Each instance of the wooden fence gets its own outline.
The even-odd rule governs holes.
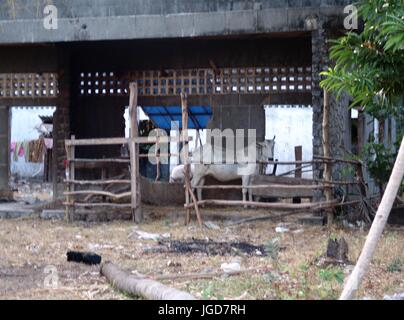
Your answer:
[[[88,208],[95,207],[131,208],[133,220],[138,223],[142,221],[142,217],[140,190],[139,158],[144,157],[155,158],[159,169],[160,157],[179,156],[179,153],[159,153],[159,144],[184,141],[188,142],[192,140],[192,137],[183,138],[179,137],[156,136],[142,137],[138,136],[137,121],[137,87],[136,83],[132,83],[130,87],[130,105],[129,105],[131,129],[130,138],[120,138],[77,139],[73,135],[70,140],[65,140],[65,145],[67,157],[66,176],[65,182],[66,190],[64,193],[66,200],[64,204],[66,208],[66,220],[72,221],[76,207],[84,207]],[[100,145],[123,145],[128,146],[130,153],[129,158],[104,158],[100,159],[90,158],[76,158],[76,147],[102,146]],[[76,169],[80,168],[85,169],[104,168],[114,164],[127,165],[130,172],[130,179],[108,179],[105,174],[101,174],[101,179],[87,180],[80,180],[76,178]],[[130,185],[130,191],[119,193],[115,193],[102,190],[95,190],[94,186],[117,185]],[[139,154],[139,144],[156,144],[156,152],[152,154]],[[91,202],[89,198],[93,196],[101,196],[106,199],[111,200],[122,200],[130,197],[130,202],[122,202],[118,203],[103,201],[105,202]],[[84,190],[76,190],[77,185],[84,186],[90,187]],[[78,201],[77,197],[87,196],[82,201]],[[157,179],[159,175],[159,170],[157,170]]]
[[[212,199],[206,200],[198,200],[191,185],[191,165],[189,147],[189,141],[193,140],[188,135],[188,109],[187,94],[181,92],[182,120],[182,131],[179,137],[156,136],[144,137],[138,137],[137,120],[137,83],[130,83],[130,101],[129,106],[131,125],[131,133],[129,138],[76,139],[73,135],[70,140],[65,141],[68,162],[66,176],[66,199],[64,203],[66,207],[66,218],[71,222],[76,207],[126,207],[131,208],[134,221],[138,223],[142,221],[142,215],[140,193],[139,157],[153,157],[157,159],[157,168],[161,157],[176,156],[180,154],[162,154],[157,151],[160,143],[183,142],[184,167],[185,217],[185,222],[190,223],[191,209],[195,210],[199,225],[203,225],[200,206],[207,204],[229,206],[251,206],[285,210],[313,210],[326,209],[332,211],[334,207],[357,203],[361,200],[345,202],[344,199],[332,198],[332,189],[337,186],[359,185],[361,197],[366,197],[366,187],[363,179],[361,163],[360,161],[331,158],[326,151],[324,156],[315,156],[309,161],[257,161],[257,165],[296,165],[297,177],[301,175],[301,169],[308,166],[319,165],[323,166],[325,170],[325,179],[311,180],[297,178],[290,183],[279,178],[275,181],[268,182],[260,174],[260,182],[247,186],[247,188],[255,190],[256,195],[266,196],[268,190],[283,190],[295,196],[296,194],[289,191],[296,190],[305,191],[324,190],[327,198],[323,201],[300,203],[287,203],[283,202],[273,203],[253,201],[225,200]],[[130,179],[109,179],[104,175],[98,180],[77,180],[76,173],[77,165],[81,164],[83,168],[89,167],[82,164],[91,164],[90,168],[101,164],[115,164],[128,165],[130,173]],[[125,145],[129,147],[130,153],[130,158],[92,159],[82,159],[75,157],[77,146],[95,146],[97,145]],[[338,163],[343,163],[355,166],[356,179],[352,181],[332,181],[332,166]],[[94,186],[105,186],[115,184],[123,184],[130,185],[130,191],[118,193],[102,190],[94,190]],[[113,200],[121,200],[130,197],[131,201],[126,203],[76,201],[79,196],[87,196],[87,200],[92,196],[99,196]],[[139,144],[157,144],[156,152],[143,155],[139,155]],[[196,189],[243,189],[242,185],[210,185],[208,186],[197,186]],[[90,187],[85,190],[75,190],[77,185]],[[157,169],[157,179],[160,173]]]

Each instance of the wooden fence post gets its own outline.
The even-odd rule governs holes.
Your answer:
[[[131,200],[132,218],[135,223],[140,223],[143,218],[141,207],[141,200],[139,184],[139,148],[138,144],[134,140],[138,135],[137,110],[137,83],[132,82],[134,83],[130,83],[130,99],[129,104],[130,126],[130,140],[129,144],[130,154],[131,178]]]
[[[71,145],[66,147],[67,153],[67,159],[68,163],[66,165],[66,169],[68,173],[68,175],[67,179],[75,181],[75,144],[74,146],[75,135],[71,135],[71,140],[72,144]],[[66,218],[67,222],[71,222],[73,220],[75,211],[74,208],[74,196],[67,195],[66,197],[66,201],[68,204],[66,207]],[[74,192],[75,190],[75,185],[73,184],[68,184],[67,188],[69,192]]]
[[[155,151],[156,165],[156,176],[155,181],[159,181],[161,175],[160,170],[160,133],[158,128],[156,131],[157,132],[156,137]]]
[[[191,187],[190,178],[190,173],[189,150],[188,125],[188,108],[187,95],[181,92],[182,117],[182,136],[184,156],[184,182],[185,180],[184,188],[185,186],[186,216],[185,222],[187,225],[190,221],[190,197],[192,197],[193,202],[195,210],[199,225],[202,228],[203,224],[200,214],[198,205],[198,201],[193,192]]]
[[[185,224],[188,224],[190,221],[190,210],[191,210],[189,206],[190,202],[190,194],[188,189],[188,185],[190,178],[189,154],[188,133],[188,108],[187,97],[185,93],[181,93],[182,120],[182,138],[184,158],[184,177],[185,199],[186,211]]]
[[[302,161],[302,146],[295,146],[294,150],[295,154],[295,162]],[[300,164],[296,164],[295,169],[295,178],[302,178],[302,165]],[[301,198],[299,197],[294,197],[293,199],[293,203],[301,203]]]

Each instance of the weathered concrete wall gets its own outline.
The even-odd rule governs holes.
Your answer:
[[[215,12],[283,8],[327,7],[338,6],[352,3],[348,0],[261,0],[257,1],[251,0],[145,0],[55,0],[51,1],[45,0],[34,1],[30,0],[16,0],[11,2],[7,1],[3,1],[0,5],[0,20],[29,19],[37,19],[43,16],[43,7],[51,2],[58,8],[59,15],[66,18],[89,17],[125,16],[132,15],[163,15],[181,13]]]
[[[9,190],[9,178],[10,174],[9,163],[9,154],[10,146],[9,148],[10,134],[10,109],[6,106],[0,106],[0,200],[4,198],[8,199],[11,197],[11,193]]]
[[[127,1],[99,0],[75,1],[57,0],[52,1],[58,9],[58,30],[46,30],[43,25],[43,8],[48,1],[15,0],[11,2],[2,2],[0,9],[0,43],[27,43],[102,40],[117,39],[133,39],[183,37],[242,34],[312,30],[314,26],[306,20],[318,17],[326,18],[329,24],[341,25],[343,14],[342,6],[352,2],[347,0],[293,0],[283,1],[277,0],[243,1],[201,0],[195,1],[181,0]]]
[[[123,137],[125,133],[124,110],[125,106],[128,105],[128,98],[124,99],[120,99],[115,97],[92,97],[88,98],[84,97],[78,99],[74,96],[71,111],[71,132],[79,139],[90,138]],[[77,153],[77,157],[90,158],[98,158],[115,156],[119,156],[120,152],[120,146],[99,146],[97,147],[88,147],[78,148]]]

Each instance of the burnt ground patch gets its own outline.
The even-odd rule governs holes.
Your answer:
[[[211,240],[197,239],[193,239],[188,241],[176,240],[163,240],[159,241],[158,246],[154,252],[166,252],[182,254],[195,253],[204,253],[209,256],[219,255],[222,256],[237,255],[262,256],[266,256],[265,245],[255,245],[245,242],[218,242]]]

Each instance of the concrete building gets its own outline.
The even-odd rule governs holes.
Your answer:
[[[211,106],[214,113],[210,126],[216,128],[255,128],[259,139],[265,136],[265,105],[289,105],[312,106],[312,154],[321,154],[322,91],[319,86],[319,72],[327,66],[327,39],[335,37],[343,30],[344,6],[352,2],[348,0],[193,0],[52,0],[54,7],[46,7],[50,1],[15,0],[0,2],[0,194],[8,195],[9,164],[10,106],[55,106],[53,159],[54,195],[60,195],[60,185],[64,176],[63,160],[65,156],[64,140],[74,133],[77,138],[115,137],[124,135],[123,111],[128,102],[128,82],[139,81],[139,106],[179,105],[179,91],[188,91],[190,104]],[[331,116],[332,155],[341,156],[343,148],[350,148],[346,133],[350,126],[347,100],[337,103],[332,99]],[[84,158],[88,151],[100,157],[118,153],[117,147],[79,151]],[[319,170],[314,170],[314,177],[321,175]]]

